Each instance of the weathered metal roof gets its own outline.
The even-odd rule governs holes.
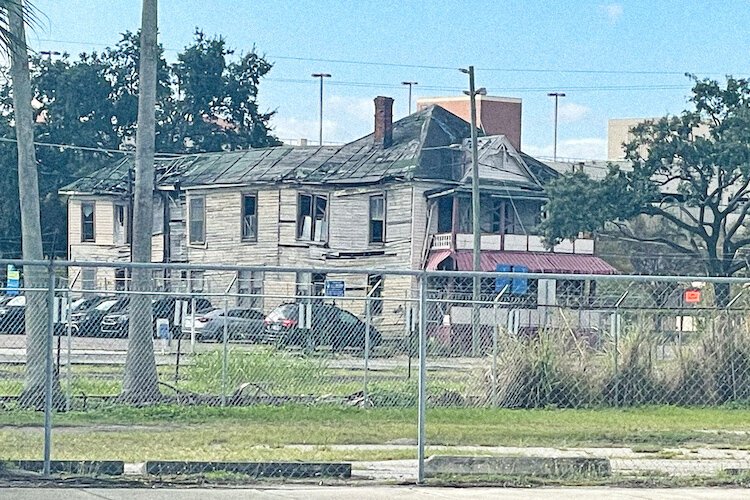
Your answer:
[[[183,188],[224,185],[274,184],[283,182],[309,184],[366,184],[398,179],[461,181],[463,174],[461,151],[448,146],[462,143],[470,134],[470,125],[462,119],[438,106],[431,106],[393,123],[393,143],[386,148],[374,143],[373,133],[342,146],[302,147],[281,147],[188,155],[170,159],[159,159],[156,163],[157,174],[156,186],[178,185]],[[95,194],[127,192],[128,170],[133,164],[133,157],[129,156],[111,166],[81,178],[62,189],[61,193]],[[532,167],[539,169],[536,161]]]

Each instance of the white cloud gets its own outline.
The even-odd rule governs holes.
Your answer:
[[[567,139],[558,141],[557,154],[558,159],[567,160],[567,159],[584,160],[604,160],[607,156],[607,140],[603,138],[581,138],[577,139]],[[541,145],[543,146],[528,145],[524,148],[524,152],[540,159],[552,159],[554,151],[553,144]]]
[[[566,102],[562,101],[559,106],[559,121],[562,123],[570,123],[578,121],[586,117],[591,110],[586,106],[570,102]]]
[[[622,5],[615,3],[610,4],[602,5],[601,4],[600,8],[605,14],[607,18],[612,25],[616,24],[619,20],[623,13],[623,9]]]
[[[323,121],[323,137],[324,143],[346,143],[372,132],[373,127],[374,105],[371,99],[363,98],[353,98],[334,95],[328,97],[324,100]],[[314,116],[300,116],[279,112],[272,118],[271,123],[275,135],[281,139],[296,144],[300,138],[306,138],[312,146],[318,142],[320,124],[316,108]]]

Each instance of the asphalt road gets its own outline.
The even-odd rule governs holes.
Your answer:
[[[325,499],[340,500],[356,498],[362,500],[435,499],[473,499],[496,498],[521,499],[588,500],[652,499],[667,500],[719,499],[748,498],[748,490],[739,488],[685,488],[663,489],[587,487],[521,489],[481,487],[473,488],[449,488],[406,486],[329,486],[322,487],[308,486],[266,487],[222,489],[166,489],[74,488],[20,488],[0,489],[0,498],[7,500],[32,500],[64,498],[68,500],[211,500],[267,499],[272,500],[301,498],[307,500]]]

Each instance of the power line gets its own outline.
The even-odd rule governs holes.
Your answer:
[[[112,154],[135,155],[135,150],[127,150],[111,149],[96,147],[79,146],[60,143],[54,143],[34,141],[35,146],[49,147],[54,148],[76,150]],[[166,159],[185,156],[188,154],[170,153],[160,153],[156,152],[155,156]],[[0,142],[16,143],[18,140],[14,138],[0,137]]]
[[[687,73],[711,75],[726,75],[728,71],[716,72],[709,72],[681,70],[608,70],[586,69],[556,68],[491,67],[478,67],[475,69],[487,72],[510,73],[532,73],[565,74],[621,75],[660,75],[683,76]],[[413,69],[421,69],[451,71],[456,71],[459,66],[401,63],[347,59],[320,58],[285,55],[277,55],[271,54],[263,57],[269,59],[312,62],[320,62],[334,64],[342,64],[381,67],[389,67]],[[67,40],[38,38],[36,42],[55,43],[62,43],[85,46],[99,46],[108,48],[117,45],[92,42],[86,42]],[[163,47],[163,51],[178,52],[185,49]],[[745,72],[736,72],[740,75]]]

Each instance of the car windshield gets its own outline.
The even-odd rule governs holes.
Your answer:
[[[9,301],[6,305],[10,307],[16,307],[20,306],[21,307],[25,306],[26,302],[26,297],[24,296],[17,296],[19,297],[15,297]]]
[[[114,300],[106,300],[100,304],[95,307],[96,310],[101,311],[108,311],[113,305],[117,303],[117,300],[112,299]]]
[[[286,318],[291,319],[296,319],[298,312],[298,304],[286,304],[281,306],[280,306],[270,313],[268,317],[268,321],[276,321],[281,320]]]

